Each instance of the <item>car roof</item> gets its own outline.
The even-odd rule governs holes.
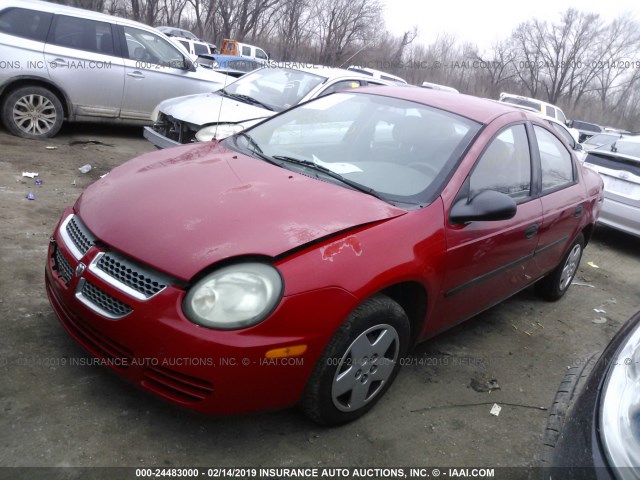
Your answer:
[[[368,93],[392,97],[419,103],[454,113],[484,124],[489,123],[499,116],[510,113],[518,113],[525,119],[540,121],[540,116],[515,108],[503,103],[470,95],[431,89],[427,89],[409,85],[384,86],[364,87],[353,90],[354,93]]]
[[[66,14],[74,16],[78,16],[89,19],[113,23],[117,22],[121,24],[126,25],[141,27],[147,30],[155,30],[154,28],[139,22],[134,21],[123,18],[74,7],[57,4],[39,0],[4,0],[2,6],[2,10],[9,8],[23,8],[36,10],[56,14]]]

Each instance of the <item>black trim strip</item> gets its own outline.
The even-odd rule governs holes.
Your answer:
[[[444,296],[446,298],[453,296],[461,291],[491,278],[513,267],[525,262],[546,251],[564,242],[570,237],[565,236],[541,248],[536,250],[532,253],[518,259],[489,272],[474,278],[447,291]]]
[[[558,240],[551,243],[545,246],[534,251],[533,257],[534,256],[538,255],[564,242],[569,238],[568,236],[564,236]]]

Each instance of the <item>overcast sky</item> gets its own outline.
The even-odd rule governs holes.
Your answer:
[[[624,13],[632,15],[636,20],[640,20],[640,0],[454,0],[383,0],[386,6],[385,11],[386,27],[393,33],[397,35],[417,24],[419,33],[418,42],[425,44],[431,43],[436,37],[438,33],[447,32],[454,34],[460,41],[470,41],[482,48],[488,48],[495,40],[506,38],[518,24],[532,18],[556,20],[560,17],[560,13],[573,6],[582,11],[598,13],[606,20],[610,20]]]

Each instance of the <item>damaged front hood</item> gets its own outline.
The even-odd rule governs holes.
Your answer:
[[[179,97],[166,100],[160,103],[159,110],[164,114],[188,123],[201,126],[216,123],[239,123],[250,120],[262,119],[272,116],[275,112],[260,107],[235,100],[213,92],[214,93],[198,94]]]
[[[183,280],[188,280],[207,267],[224,259],[246,255],[259,255],[274,257],[305,244],[353,227],[402,215],[406,212],[371,196],[340,186],[310,178],[228,149],[214,141],[148,153],[124,164],[89,187],[78,200],[75,209],[88,228],[101,241],[141,262]]]

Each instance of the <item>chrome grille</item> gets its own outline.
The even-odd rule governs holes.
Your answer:
[[[96,268],[123,285],[137,292],[143,296],[145,300],[152,297],[167,286],[167,282],[159,275],[153,273],[118,254],[112,252],[108,252],[96,259]],[[101,276],[104,280],[108,281],[110,280]],[[120,287],[116,283],[115,287]],[[130,293],[125,289],[125,293]]]
[[[88,250],[96,243],[96,239],[89,231],[79,218],[77,215],[71,215],[66,221],[62,232],[63,238],[74,255],[78,259],[85,255]]]
[[[121,318],[129,314],[132,310],[132,308],[107,294],[97,287],[93,285],[84,279],[82,279],[79,285],[77,295],[78,299],[94,310],[106,317],[116,319]]]
[[[73,275],[73,269],[59,249],[56,246],[54,256],[54,270],[58,272],[59,277],[63,280],[66,285],[68,285]]]

